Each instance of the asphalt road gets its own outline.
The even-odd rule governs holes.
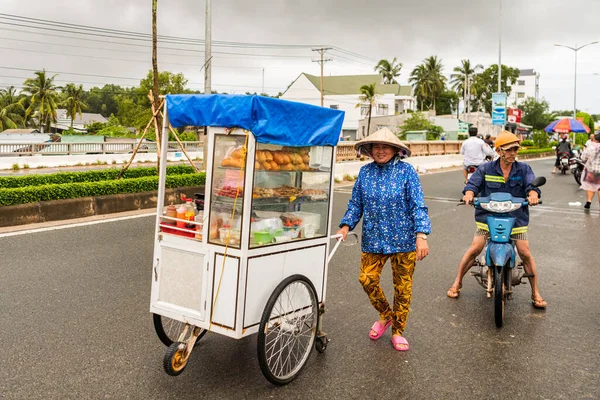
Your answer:
[[[238,341],[208,333],[194,351],[185,372],[178,377],[166,376],[161,365],[165,349],[154,333],[149,309],[153,218],[148,217],[0,238],[0,399],[259,399],[270,398],[303,399],[514,399],[600,399],[600,322],[597,242],[600,232],[600,221],[597,202],[589,213],[567,203],[586,200],[571,176],[550,175],[552,160],[530,162],[537,174],[545,174],[549,181],[543,189],[544,204],[532,210],[530,243],[537,262],[542,294],[550,304],[545,312],[531,308],[529,286],[516,286],[514,299],[508,303],[504,329],[494,328],[492,304],[473,278],[467,277],[459,300],[448,299],[445,294],[454,277],[460,259],[474,233],[473,208],[455,206],[461,187],[461,171],[421,176],[434,229],[429,241],[431,255],[416,267],[412,308],[405,334],[412,348],[405,354],[392,350],[389,333],[376,343],[367,338],[368,329],[377,317],[357,280],[360,246],[342,247],[330,264],[327,305],[324,327],[332,340],[325,354],[314,353],[298,379],[284,387],[274,387],[263,378],[257,362],[255,336]],[[335,196],[334,221],[340,220],[350,193],[343,188]],[[384,289],[391,294],[389,267],[384,276]]]

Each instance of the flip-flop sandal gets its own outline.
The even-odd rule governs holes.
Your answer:
[[[393,346],[395,350],[400,351],[408,351],[409,349],[409,344],[407,340],[402,336],[393,335],[391,341]]]
[[[462,284],[458,289],[454,289],[453,287],[450,288],[447,293],[447,297],[451,298],[456,299],[459,297],[461,288],[462,288]]]
[[[532,296],[532,304],[534,308],[541,309],[546,309],[547,305],[547,303],[543,298],[540,300],[535,300]]]
[[[392,321],[390,320],[384,325],[381,324],[380,321],[376,321],[371,328],[371,330],[369,333],[369,338],[372,340],[376,340],[380,338],[391,325]],[[374,332],[375,334],[372,333]]]

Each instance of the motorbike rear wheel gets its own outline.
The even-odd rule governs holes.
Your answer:
[[[494,311],[495,323],[498,328],[501,328],[503,325],[505,298],[504,291],[504,276],[506,267],[502,267],[494,266]]]

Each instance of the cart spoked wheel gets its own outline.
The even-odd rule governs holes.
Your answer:
[[[318,316],[319,311],[316,292],[313,285],[308,278],[302,275],[294,275],[285,279],[279,284],[271,295],[263,312],[258,332],[257,349],[259,363],[264,376],[272,383],[278,385],[284,385],[294,380],[306,363],[315,344]]]
[[[182,342],[175,342],[170,345],[165,354],[163,361],[163,365],[164,369],[168,375],[172,376],[176,376],[182,373],[185,368],[187,364],[188,358],[186,355],[186,344]]]
[[[165,346],[171,346],[173,343],[178,341],[179,336],[185,327],[185,323],[180,321],[176,320],[157,314],[153,314],[153,319],[154,327],[158,337]],[[199,345],[199,340],[206,334],[207,330],[202,330],[196,341],[195,346]]]

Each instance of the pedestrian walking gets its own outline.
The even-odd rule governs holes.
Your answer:
[[[383,128],[358,142],[355,146],[359,153],[369,155],[375,161],[362,167],[354,186],[348,208],[339,225],[343,241],[349,231],[353,230],[362,218],[362,254],[360,264],[359,280],[371,303],[379,314],[379,318],[373,325],[369,333],[369,339],[378,340],[391,325],[392,328],[392,346],[399,351],[409,350],[409,343],[403,336],[409,312],[412,292],[412,278],[417,261],[423,260],[429,253],[427,236],[431,231],[431,225],[426,206],[420,180],[413,166],[401,160],[410,156],[410,149],[405,145],[387,128]],[[394,288],[393,307],[387,300],[380,285],[381,272],[388,259],[391,264]]]
[[[586,164],[582,175],[581,184],[581,188],[587,192],[587,201],[583,208],[590,209],[592,200],[595,193],[598,193],[598,199],[600,205],[600,132],[590,138],[592,141],[585,149],[582,155],[582,161]]]

